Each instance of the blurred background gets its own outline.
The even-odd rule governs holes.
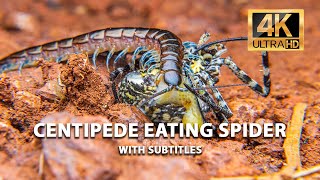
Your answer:
[[[88,1],[82,0],[0,0],[0,35],[1,39],[8,38],[11,42],[7,44],[1,43],[0,55],[19,47],[24,47],[72,36],[102,28],[122,26],[145,27],[154,27],[167,29],[175,33],[184,40],[197,40],[204,31],[210,32],[214,38],[219,38],[229,36],[242,36],[247,34],[247,9],[252,8],[305,8],[307,18],[309,12],[319,8],[319,3],[315,1],[280,2],[278,1],[258,2],[250,0],[178,0],[176,1],[164,0],[92,0]],[[315,27],[307,27],[314,30]],[[319,20],[317,24],[319,28]]]

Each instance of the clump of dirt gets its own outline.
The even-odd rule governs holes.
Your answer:
[[[2,89],[0,95],[3,99],[3,106],[7,108],[2,112],[2,116],[9,119],[1,119],[10,124],[21,132],[27,131],[29,127],[33,125],[41,118],[36,115],[40,113],[41,103],[40,97],[37,96],[27,91],[22,90],[18,88],[12,83],[10,78],[6,77],[1,78],[0,88]],[[13,82],[19,84],[18,80]],[[24,118],[29,117],[31,118]],[[32,129],[31,130],[32,133]]]
[[[107,114],[106,110],[112,103],[112,96],[109,95],[107,89],[106,82],[103,82],[103,79],[98,75],[93,66],[89,64],[89,58],[84,54],[79,55],[70,55],[67,65],[62,67],[60,76],[62,85],[66,87],[66,96],[79,112],[84,112],[91,114]]]
[[[2,102],[7,103],[11,101],[12,94],[11,93],[12,91],[10,85],[9,78],[7,77],[3,77],[2,79],[1,77],[0,84],[0,97],[2,101]]]

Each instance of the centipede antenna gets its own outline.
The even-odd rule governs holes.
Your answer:
[[[195,50],[194,54],[201,50],[211,46],[215,44],[222,43],[222,42],[237,41],[248,40],[248,38],[246,37],[238,37],[234,38],[228,38],[215,41],[205,44],[201,46]]]
[[[194,90],[200,90],[209,89],[224,88],[228,87],[243,86],[250,86],[247,84],[231,84],[229,85],[212,86],[205,87],[195,88],[191,88]]]
[[[156,93],[150,97],[149,97],[146,99],[142,101],[137,105],[140,107],[141,107],[146,103],[150,101],[152,99],[169,91],[173,89],[173,88],[172,84],[171,86],[169,86],[166,88],[162,90],[157,93]]]

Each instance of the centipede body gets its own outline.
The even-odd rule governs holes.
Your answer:
[[[180,76],[181,72],[180,68],[183,55],[183,47],[180,39],[174,34],[169,31],[152,28],[108,28],[83,34],[75,37],[52,42],[38,46],[32,47],[12,54],[0,61],[0,73],[6,71],[18,69],[20,65],[24,67],[33,66],[41,58],[50,61],[54,61],[58,62],[63,61],[68,54],[77,53],[87,53],[92,56],[97,48],[100,52],[111,51],[113,48],[115,52],[117,52],[127,48],[129,53],[131,52],[140,46],[144,46],[150,49],[154,49],[160,52],[162,66],[161,69],[165,72],[164,77],[166,82],[172,85],[178,85],[182,82]]]

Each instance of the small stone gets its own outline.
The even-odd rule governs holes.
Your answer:
[[[11,13],[10,13],[6,16],[5,16],[3,24],[4,28],[10,30],[19,30],[26,31],[31,33],[35,33],[39,32],[35,29],[37,29],[37,24],[38,24],[36,19],[33,15],[23,12],[13,12]]]
[[[120,165],[121,159],[117,151],[117,141],[110,139],[102,139],[101,135],[93,139],[83,138],[83,131],[80,131],[80,138],[70,137],[72,138],[45,138],[42,142],[45,161],[50,170],[55,178],[60,179],[115,179],[120,172]],[[109,120],[98,116],[93,116],[75,117],[74,115],[64,112],[60,113],[56,113],[46,117],[40,121],[43,123],[95,123],[106,123],[110,122]],[[45,170],[43,174],[47,174]]]
[[[112,5],[107,8],[107,12],[109,13],[112,18],[117,19],[126,18],[130,16],[130,10],[131,12],[130,6],[122,5]]]
[[[7,153],[7,154],[11,156],[17,153],[19,142],[20,134],[18,130],[13,127],[9,124],[4,122],[0,122],[0,141],[1,151],[3,151]]]
[[[235,141],[231,141],[227,140],[217,146],[208,145],[204,149],[203,154],[197,158],[203,160],[202,166],[210,176],[234,176],[253,175],[257,173],[257,170],[253,166],[248,163],[248,158],[238,151],[242,148],[243,144]]]
[[[274,158],[282,158],[283,156],[283,149],[279,144],[271,143],[269,144],[263,145],[259,145],[255,147],[256,150],[263,154],[268,155],[269,155]]]
[[[79,5],[75,7],[74,12],[79,15],[84,15],[88,13],[88,11],[87,7],[82,5]]]
[[[40,89],[36,91],[36,94],[39,95],[44,98],[50,100],[56,101],[65,99],[66,90],[64,86],[59,84],[57,80],[53,80],[49,81]]]
[[[33,109],[39,110],[41,106],[41,101],[40,97],[37,96],[29,92],[25,91],[19,91],[14,94],[14,108],[16,109],[21,107],[25,107],[25,106],[30,108]]]

